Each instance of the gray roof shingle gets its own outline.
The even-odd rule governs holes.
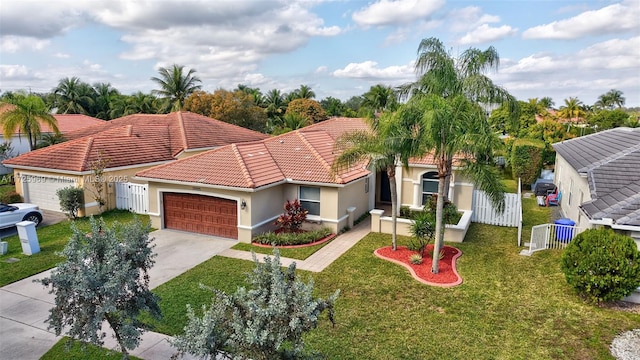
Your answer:
[[[610,130],[553,144],[554,149],[561,156],[578,172],[587,176],[592,199],[583,203],[580,208],[592,219],[612,218],[618,225],[627,225],[640,226],[640,128],[616,128]]]

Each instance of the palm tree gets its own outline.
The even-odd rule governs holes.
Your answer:
[[[160,86],[160,90],[153,90],[152,93],[157,94],[166,98],[170,104],[171,111],[178,111],[182,110],[186,98],[195,91],[200,89],[202,87],[197,83],[201,83],[200,79],[193,74],[197,71],[191,69],[185,74],[184,66],[175,64],[170,68],[159,67],[159,73],[160,77],[152,77],[151,80],[155,82]]]
[[[614,89],[611,89],[606,93],[599,96],[598,101],[594,105],[597,107],[605,109],[613,109],[617,105],[619,109],[623,106],[626,100],[622,95],[622,91]]]
[[[439,185],[436,212],[436,238],[434,250],[432,273],[437,273],[439,269],[439,252],[444,240],[443,208],[451,177],[454,156],[461,155],[476,161],[467,161],[465,167],[479,188],[487,192],[494,205],[499,209],[504,209],[504,191],[497,174],[486,168],[492,155],[491,151],[501,143],[492,132],[483,108],[496,105],[506,106],[509,111],[511,122],[517,122],[519,117],[519,106],[517,100],[503,88],[495,84],[484,72],[499,67],[499,56],[495,48],[490,47],[483,51],[475,48],[466,49],[458,58],[454,58],[446,49],[441,41],[435,38],[422,39],[418,49],[418,57],[414,68],[419,77],[418,81],[401,87],[401,94],[416,97],[411,105],[419,109],[428,120],[428,125],[425,131],[429,139],[427,146],[433,153],[439,176]]]
[[[157,98],[151,94],[146,94],[140,91],[138,91],[127,98],[124,109],[124,115],[137,114],[152,114],[157,113],[156,104]]]
[[[557,115],[561,118],[567,119],[569,120],[574,119],[578,120],[583,118],[586,116],[586,112],[582,108],[582,103],[579,99],[574,97],[570,97],[569,99],[564,99],[565,105],[560,107]]]
[[[364,99],[362,106],[372,109],[374,114],[378,114],[386,110],[394,111],[397,107],[397,96],[395,92],[391,87],[378,84],[379,85],[372,86],[368,92],[363,95]]]
[[[544,97],[538,102],[546,109],[552,109],[555,104],[551,97]]]
[[[90,114],[91,107],[94,102],[94,92],[92,87],[88,84],[81,81],[76,77],[67,78],[60,79],[58,86],[52,90],[55,96],[55,105],[59,114]]]
[[[96,97],[94,105],[94,116],[100,119],[107,120],[112,119],[111,114],[116,101],[120,94],[118,90],[112,87],[110,83],[95,83],[93,86]]]
[[[37,141],[37,146],[35,147],[39,149],[64,142],[66,140],[63,135],[64,134],[58,133],[46,133],[41,135],[41,137],[39,141]]]
[[[284,97],[281,92],[277,89],[273,89],[268,91],[264,98],[262,102],[264,106],[266,106],[265,110],[267,114],[268,118],[272,119],[280,116],[285,113],[287,108]]]
[[[29,142],[30,150],[35,149],[37,140],[40,136],[41,132],[41,123],[49,126],[55,133],[59,133],[57,125],[57,120],[50,114],[50,110],[42,98],[34,95],[18,96],[10,103],[14,107],[0,114],[0,123],[5,139],[10,139],[17,130],[27,135]]]
[[[406,168],[408,167],[409,159],[424,153],[424,149],[422,117],[418,116],[409,116],[399,117],[394,113],[384,112],[377,121],[370,120],[371,131],[359,131],[347,133],[336,139],[335,150],[339,154],[332,164],[332,169],[335,174],[361,162],[368,161],[370,170],[377,172],[385,171],[389,179],[392,208],[392,249],[396,251],[397,245],[396,227],[398,211],[398,206],[396,178],[396,166],[401,164]]]
[[[310,87],[306,85],[301,85],[300,88],[292,92],[295,98],[293,99],[311,99],[315,98],[316,94],[312,91]]]

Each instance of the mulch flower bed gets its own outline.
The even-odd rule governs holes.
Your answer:
[[[331,240],[337,236],[336,234],[331,234],[323,238],[317,240],[311,243],[296,245],[281,245],[275,247],[277,248],[285,249],[292,248],[299,248],[313,246],[318,245]],[[253,247],[254,246],[266,248],[273,248],[273,245],[268,244],[264,244],[253,242],[252,243]]]
[[[456,269],[456,260],[463,254],[459,249],[445,245],[443,248],[444,255],[439,264],[439,274],[434,274],[431,272],[432,262],[431,256],[424,257],[422,264],[412,264],[409,260],[410,256],[418,252],[412,251],[403,246],[398,246],[396,251],[392,250],[391,246],[380,248],[375,250],[374,254],[381,258],[406,267],[414,278],[423,283],[434,286],[445,287],[452,287],[462,283],[462,279],[459,275]],[[427,254],[431,254],[433,247],[433,243],[427,246]]]

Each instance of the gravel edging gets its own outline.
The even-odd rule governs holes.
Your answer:
[[[630,331],[625,332],[615,337],[610,346],[610,351],[612,355],[618,360],[640,360],[640,329],[635,329]]]

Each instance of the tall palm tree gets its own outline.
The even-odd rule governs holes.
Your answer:
[[[42,98],[34,95],[18,96],[10,103],[14,107],[0,114],[0,126],[2,126],[3,135],[6,139],[10,139],[17,129],[26,135],[29,142],[30,150],[36,149],[37,141],[41,134],[41,123],[49,126],[55,133],[59,133],[57,125],[57,120],[50,114],[50,110]]]
[[[546,109],[552,109],[555,104],[551,97],[544,97],[538,102]]]
[[[564,99],[565,105],[560,107],[558,112],[558,116],[562,118],[570,120],[573,119],[581,119],[585,117],[586,113],[582,107],[583,103],[579,99],[575,97],[571,97],[568,99]]]
[[[429,150],[433,152],[436,160],[439,176],[439,185],[436,212],[436,238],[434,251],[432,273],[439,272],[439,251],[444,241],[443,211],[445,198],[449,188],[454,156],[460,154],[472,159],[476,159],[477,164],[484,165],[485,159],[490,158],[492,148],[499,144],[495,135],[491,130],[483,107],[498,105],[506,106],[510,115],[510,120],[515,124],[519,117],[519,106],[517,100],[503,88],[495,84],[484,72],[498,69],[499,63],[499,56],[496,48],[490,47],[485,50],[470,48],[464,51],[458,58],[454,58],[439,39],[429,38],[422,40],[418,48],[418,55],[415,67],[416,72],[419,77],[416,82],[401,87],[401,95],[418,97],[412,105],[420,109],[429,120],[429,125],[426,130]],[[468,168],[478,172],[474,178],[479,188],[488,192],[491,200],[498,209],[504,209],[503,191],[498,176],[482,166],[476,166],[472,162]]]
[[[94,116],[100,119],[107,120],[111,120],[112,109],[117,99],[120,95],[119,91],[113,87],[112,87],[110,83],[95,83],[93,86],[96,96],[94,104]]]
[[[55,96],[55,105],[59,114],[90,114],[91,107],[94,102],[94,92],[92,87],[88,84],[83,82],[77,77],[68,77],[60,80],[58,86],[52,90]]]
[[[301,85],[300,88],[292,92],[294,95],[296,100],[297,99],[312,99],[316,97],[315,91],[314,93],[309,86],[305,85]]]
[[[157,99],[154,95],[150,94],[146,94],[140,91],[138,91],[127,98],[124,109],[124,115],[137,114],[152,114],[157,113],[156,103]]]
[[[160,86],[160,90],[153,90],[152,92],[168,99],[170,105],[171,111],[179,111],[183,108],[185,99],[192,93],[197,90],[201,89],[201,80],[193,74],[197,71],[190,69],[185,73],[184,66],[175,64],[169,68],[159,67],[159,77],[153,77],[150,79]]]
[[[622,95],[623,95],[622,91],[614,89],[611,89],[606,93],[599,96],[598,101],[594,105],[597,107],[608,109],[613,109],[616,105],[619,109],[623,106],[626,100]]]
[[[286,103],[284,97],[279,89],[272,89],[266,93],[263,100],[263,104],[266,108],[265,110],[269,119],[272,119],[276,117],[279,117],[285,113],[287,108]]]
[[[379,85],[372,86],[368,92],[363,95],[364,99],[362,106],[369,108],[376,114],[380,113],[387,110],[392,111],[396,109],[398,104],[397,100],[397,96],[395,92],[391,87],[378,84]]]
[[[408,167],[409,159],[424,153],[424,149],[422,117],[418,116],[409,116],[399,117],[394,113],[386,112],[376,121],[370,120],[371,131],[359,131],[347,133],[341,136],[336,140],[335,149],[338,154],[332,165],[332,170],[337,173],[359,163],[368,161],[370,171],[385,171],[389,180],[392,208],[392,249],[397,250],[397,238],[396,227],[398,211],[396,176],[396,166],[402,164],[405,168]]]

